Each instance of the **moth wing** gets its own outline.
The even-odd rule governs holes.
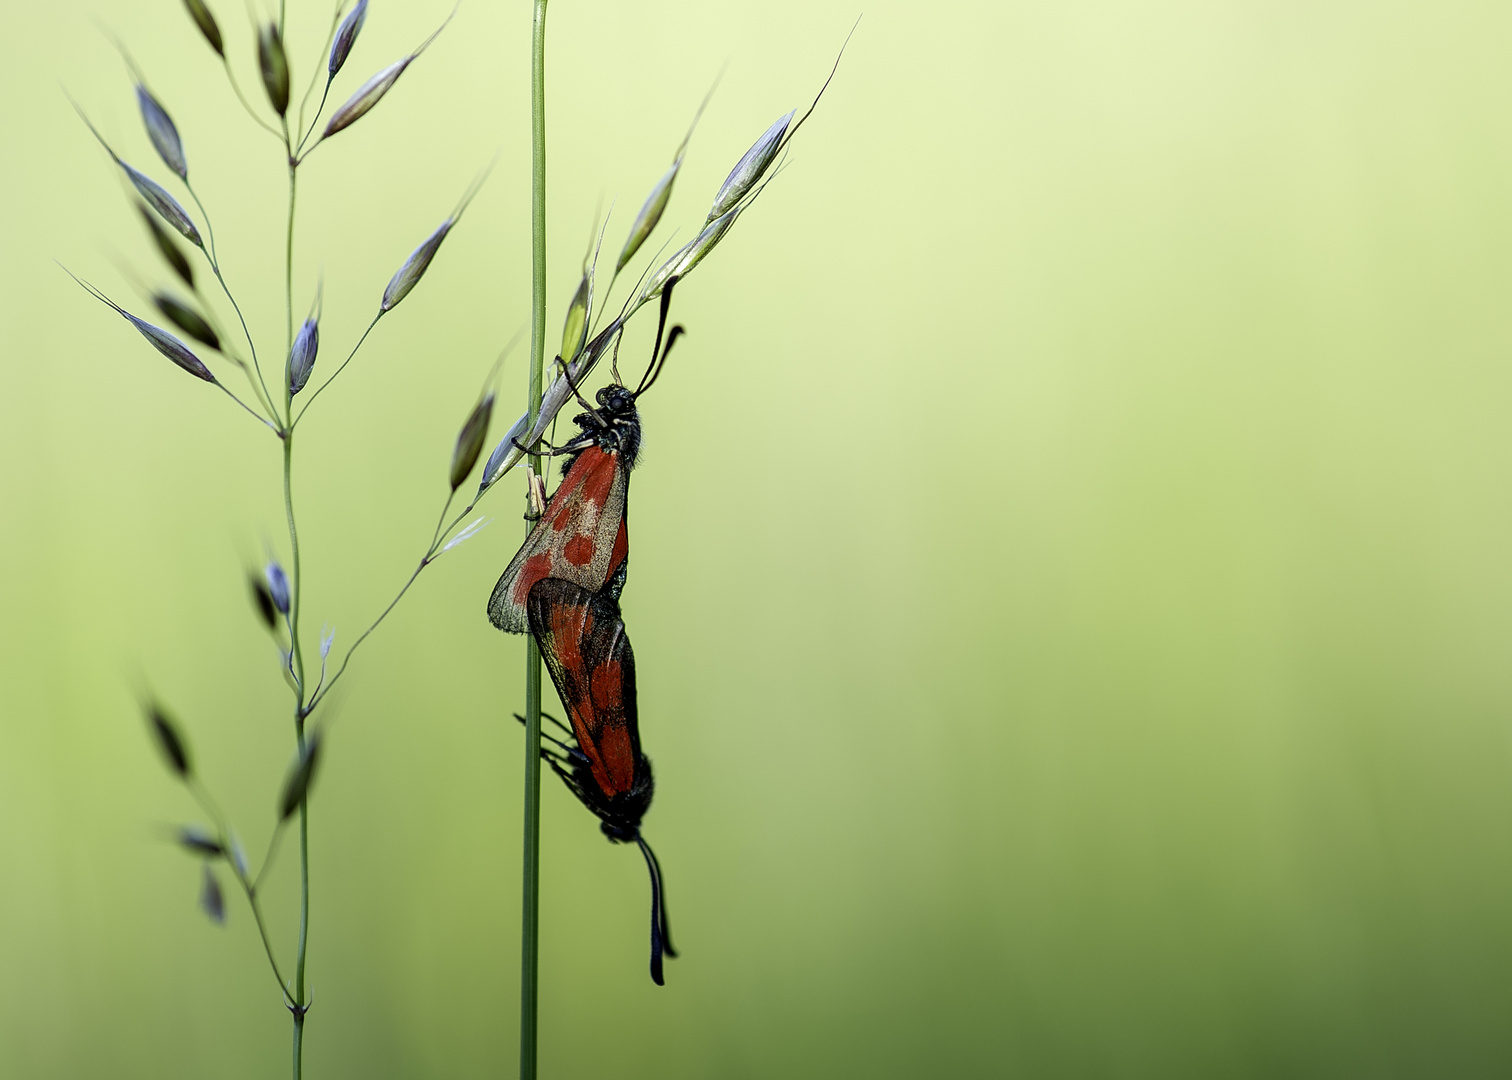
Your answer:
[[[592,593],[571,582],[548,577],[533,585],[527,600],[528,620],[569,718],[577,741],[604,796],[611,798],[634,788],[636,763],[640,756],[634,658],[617,602],[605,595]]]
[[[556,578],[579,585],[589,592],[597,592],[627,558],[628,539],[624,526],[629,478],[617,453],[591,447],[580,454],[525,541],[499,579],[488,603],[488,615],[494,626],[509,633],[525,633],[530,629],[526,606],[532,586],[545,578]]]

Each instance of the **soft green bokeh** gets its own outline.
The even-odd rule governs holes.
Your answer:
[[[549,778],[544,801],[543,1076],[1496,1077],[1512,1072],[1512,749],[1507,656],[1512,655],[1512,7],[1493,3],[1191,2],[918,5],[869,5],[837,79],[776,183],[678,295],[690,334],[644,407],[647,453],[634,481],[632,569],[624,603],[640,666],[643,731],[660,783],[647,830],[666,864],[679,958],[661,990],[646,979],[646,874]],[[293,742],[275,658],[247,608],[242,567],[284,546],[275,442],[71,284],[52,259],[133,300],[118,264],[158,275],[117,176],[69,109],[60,81],[138,166],[154,167],[121,64],[89,15],[121,34],[178,122],[233,278],[264,341],[281,341],[281,170],[275,145],[246,122],[176,0],[5,5],[3,98],[0,686],[0,1076],[277,1078],[287,1067],[289,1025],[242,902],[219,930],[195,912],[196,866],[159,835],[196,812],[153,757],[133,700],[150,685],[184,716],[200,765],[257,852]],[[356,662],[337,707],[314,809],[309,1077],[501,1077],[515,1071],[522,645],[487,626],[483,601],[522,533],[514,479],[484,505],[499,521],[433,569]],[[311,159],[302,194],[296,306],[326,282],[321,372],[352,342],[393,271],[498,150],[495,174],[422,283],[312,414],[297,451],[310,641],[327,620],[348,643],[409,572],[442,498],[451,441],[499,347],[528,319],[528,4],[471,0],[379,108]],[[598,210],[615,201],[605,262],[723,66],[658,239],[691,236],[727,169],[771,120],[811,97],[859,9],[839,3],[557,3],[549,26],[552,339]],[[376,2],[338,93],[417,44],[450,4]],[[308,74],[327,4],[290,0],[296,82]],[[297,878],[286,847],[268,903],[281,950],[291,953]],[[242,4],[216,6],[253,94]],[[505,398],[523,398],[524,363],[505,365]],[[624,353],[638,372],[648,327]]]

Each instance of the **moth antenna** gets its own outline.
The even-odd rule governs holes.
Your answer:
[[[622,336],[615,338],[614,348],[611,359],[611,374],[614,381],[617,385],[624,385],[617,366],[618,355],[620,344],[623,339]]]
[[[649,390],[659,376],[675,341],[686,333],[685,328],[680,324],[676,324],[669,332],[665,346],[662,351],[660,360],[657,365],[655,370],[638,393],[643,393]]]
[[[637,832],[635,839],[646,861],[651,882],[652,893],[651,902],[651,942],[650,973],[654,983],[659,986],[664,985],[662,962],[664,947],[661,924],[662,918],[659,874],[655,859],[646,843]]]
[[[666,282],[661,293],[658,326],[651,356],[651,361],[634,395],[638,397],[645,389],[656,365],[661,348],[674,287],[680,279],[674,274]]]
[[[655,869],[655,874],[659,887],[660,900],[661,932],[664,954],[670,958],[675,958],[679,955],[673,946],[670,937],[670,924],[667,912],[667,905],[665,893],[664,876],[657,858],[654,852],[644,840],[640,838],[639,842],[650,859]]]

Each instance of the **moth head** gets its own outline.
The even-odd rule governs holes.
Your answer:
[[[596,399],[600,408],[611,414],[624,414],[633,410],[635,403],[635,395],[625,387],[617,385],[610,385],[602,388],[596,393]]]

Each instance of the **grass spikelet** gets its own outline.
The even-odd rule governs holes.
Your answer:
[[[193,271],[189,261],[166,230],[162,226],[157,216],[143,203],[137,202],[137,208],[152,237],[154,244],[164,260],[179,278],[193,291],[195,285]]]
[[[255,573],[248,573],[249,585],[255,607],[260,619],[269,631],[277,630],[277,615],[276,606],[271,592],[263,578]]]
[[[333,112],[322,135],[322,139],[328,138],[353,124],[378,104],[408,67],[415,61],[445,28],[455,14],[455,7],[444,23],[408,55],[385,68],[367,80],[350,98]],[[336,62],[335,46],[333,46],[332,63]]]
[[[568,361],[575,360],[585,344],[589,327],[592,283],[592,270],[585,267],[578,287],[571,301],[565,318],[560,356]]]
[[[442,243],[477,193],[492,167],[490,164],[478,177],[464,194],[451,215],[420,245],[414,250],[392,277],[385,289],[380,306],[380,314],[389,312],[408,295],[419,282],[432,262]]]
[[[683,158],[679,157],[664,175],[655,184],[633,224],[624,246],[616,262],[615,273],[620,272],[635,255],[660,221],[671,195],[673,184],[681,168]]]
[[[182,206],[161,186],[122,160],[94,126],[80,106],[70,98],[70,102],[80,117],[117,166],[121,168],[146,203],[166,222],[192,243],[203,249],[203,242],[196,226]]]
[[[207,382],[216,383],[216,379],[203,362],[177,337],[129,313],[92,285],[69,273],[71,277],[93,296],[114,310],[133,325],[157,350],[187,372]]]
[[[290,72],[287,57],[277,24],[269,23],[260,29],[258,43],[259,70],[266,93],[275,113],[282,117],[287,114],[290,97]]]
[[[154,294],[152,298],[154,304],[167,319],[191,337],[213,349],[220,351],[220,341],[215,331],[199,313],[170,294],[160,292]]]
[[[167,111],[142,83],[137,82],[136,93],[141,114],[150,140],[166,165],[182,179],[187,180],[187,163],[178,131]]]
[[[291,595],[290,586],[286,573],[276,561],[269,561],[265,568],[265,577],[271,599],[277,612],[287,616],[291,609]]]
[[[317,730],[307,740],[303,751],[290,768],[278,803],[279,819],[284,820],[291,816],[308,794],[311,788],[319,758],[322,742],[321,732]]]
[[[494,394],[490,391],[474,408],[462,426],[456,441],[450,467],[450,484],[453,491],[457,490],[471,472],[481,454],[486,439],[494,403]]]
[[[181,779],[188,780],[192,774],[191,761],[187,746],[175,723],[161,706],[154,702],[146,707],[147,719],[155,741],[173,773]]]
[[[217,877],[209,861],[203,867],[203,879],[199,902],[202,909],[208,917],[218,924],[225,924],[225,911],[224,896]]]
[[[757,184],[775,159],[796,110],[792,110],[774,123],[751,147],[735,166],[718,192],[706,220],[712,223],[738,204]]]
[[[178,832],[176,838],[178,843],[187,850],[197,855],[209,858],[217,858],[225,855],[225,850],[216,835],[203,827],[191,825],[182,827]]]
[[[717,81],[706,94],[675,155],[673,164],[653,187],[633,224],[623,248],[617,260],[614,273],[618,274],[627,265],[657,226],[668,204],[674,183],[683,162],[687,145],[717,85]]]
[[[299,393],[308,382],[317,356],[319,344],[319,325],[322,291],[318,291],[310,313],[297,332],[289,354],[286,372],[286,384],[291,397]]]
[[[218,23],[203,0],[185,0],[185,6],[204,37],[213,49],[224,59],[225,55],[224,42]]]
[[[333,41],[328,62],[328,78],[334,78],[346,61],[365,22],[369,0],[360,0],[342,21]]]

